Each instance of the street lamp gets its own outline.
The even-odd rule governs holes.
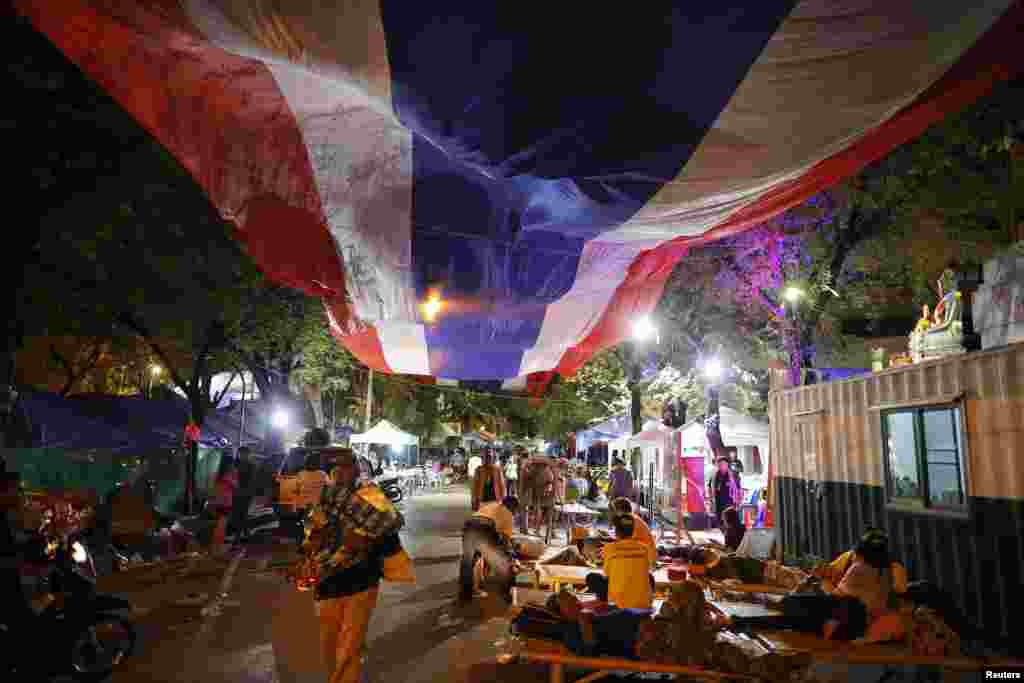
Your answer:
[[[437,292],[431,292],[427,299],[420,306],[423,317],[426,322],[431,323],[435,321],[438,315],[444,307],[444,303]]]
[[[280,430],[286,428],[289,422],[289,415],[284,409],[276,409],[271,417],[271,426],[276,429]]]
[[[156,364],[152,364],[150,367],[150,380],[149,393],[151,397],[155,382],[162,372],[162,367]]]
[[[711,357],[704,362],[703,369],[703,373],[706,378],[713,383],[717,383],[721,378],[723,371],[723,366],[721,360],[716,357]]]
[[[645,316],[633,322],[632,331],[632,337],[637,341],[646,341],[657,336],[658,331],[649,317]]]
[[[799,304],[805,294],[801,288],[794,286],[789,286],[783,291],[783,296],[790,305],[789,310],[792,314],[792,330],[790,334],[790,382],[795,386],[800,386],[802,377],[803,358]]]

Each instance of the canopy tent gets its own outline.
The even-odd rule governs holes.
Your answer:
[[[573,372],[593,353],[624,339],[634,318],[652,312],[673,267],[692,245],[740,231],[807,200],[986,92],[995,82],[1023,72],[1024,4],[1010,0],[947,2],[911,0],[849,4],[804,0],[637,3],[626,14],[617,6],[588,5],[584,32],[576,8],[451,0],[444,2],[279,3],[266,0],[108,1],[100,0],[14,0],[14,5],[187,167],[269,277],[324,299],[332,333],[364,363],[376,370],[466,380],[505,380],[523,385],[541,371]]]
[[[729,447],[745,448],[756,447],[762,461],[763,471],[757,475],[751,472],[751,462],[744,462],[745,471],[742,480],[745,488],[758,488],[767,484],[767,468],[769,461],[770,427],[767,421],[759,420],[722,404],[719,409],[719,427],[723,441]],[[710,448],[706,439],[706,433],[703,419],[699,418],[691,421],[678,430],[682,435],[683,450],[702,446],[710,455]],[[709,457],[706,464],[705,478],[709,478],[713,472],[714,464]]]
[[[724,443],[729,446],[757,446],[763,456],[767,458],[769,451],[770,431],[768,422],[757,419],[724,405],[719,406],[719,427]],[[683,447],[687,448],[696,445],[706,446],[706,433],[703,419],[694,419],[679,429],[683,436]]]
[[[495,439],[491,435],[485,432],[477,431],[473,432],[469,432],[461,436],[463,446],[470,448],[491,445]]]
[[[381,420],[372,428],[365,432],[351,435],[349,439],[350,444],[379,444],[399,447],[419,445],[419,437],[405,432],[386,420]]]
[[[657,422],[652,420],[645,423],[642,431],[628,438],[627,443],[628,447],[639,447],[652,446],[663,447],[666,442],[670,437],[672,430]]]
[[[621,435],[603,432],[595,429],[589,429],[576,432],[576,453],[585,453],[590,447],[599,442],[611,442],[617,439]]]

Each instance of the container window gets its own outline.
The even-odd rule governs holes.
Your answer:
[[[966,506],[966,485],[964,471],[964,458],[960,408],[955,406],[944,406],[888,411],[882,414],[883,441],[885,446],[885,458],[887,494],[890,503],[906,506],[959,510]]]

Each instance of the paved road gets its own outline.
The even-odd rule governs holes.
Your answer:
[[[136,605],[141,637],[139,651],[113,676],[113,683],[155,682],[168,683],[223,681],[227,683],[322,683],[326,679],[319,661],[317,625],[310,593],[299,593],[266,567],[269,561],[293,555],[293,547],[268,534],[260,544],[247,546],[244,553],[218,561],[197,562],[132,585],[118,584],[117,575],[107,580],[110,590],[128,596]],[[507,637],[506,604],[494,596],[460,610],[454,607],[462,525],[469,508],[469,496],[462,490],[416,497],[404,505],[407,523],[402,542],[416,561],[417,583],[413,585],[382,584],[380,601],[371,622],[365,680],[374,683],[423,683],[434,681],[497,683],[546,680],[543,670],[521,664],[498,666],[494,660]],[[819,669],[820,680],[877,682],[882,672],[873,667],[854,671],[839,665]]]
[[[145,680],[160,683],[215,680],[242,683],[321,683],[325,679],[318,656],[316,623],[311,593],[299,593],[266,568],[268,561],[289,556],[294,550],[270,536],[260,544],[247,547],[243,556],[208,564],[189,575],[182,573],[156,585],[116,587],[138,605],[141,642],[138,652],[113,676],[114,683]],[[469,508],[469,496],[461,490],[415,497],[403,506],[408,523],[402,540],[416,563],[417,583],[413,585],[384,584],[368,637],[367,680],[374,682],[542,680],[542,671],[520,667],[498,667],[493,662],[497,643],[507,636],[506,605],[495,596],[459,611],[454,605],[462,525]]]

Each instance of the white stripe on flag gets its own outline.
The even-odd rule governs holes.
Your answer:
[[[816,0],[802,1],[774,34],[682,172],[656,194],[631,222],[633,228],[676,235],[700,235],[778,186],[800,176],[821,161],[851,146],[864,134],[880,126],[940,78],[959,57],[1005,10],[1011,0],[985,0],[975,3],[935,3],[925,0],[891,3],[871,3],[853,14],[848,6]],[[911,65],[915,68],[894,68],[890,65]]]
[[[378,323],[375,326],[386,362],[393,372],[403,374],[431,375],[424,325],[394,321]]]
[[[585,245],[579,261],[576,277],[570,290],[558,300],[548,305],[536,344],[524,352],[519,375],[548,370],[556,366],[567,349],[582,340],[597,323],[618,287],[623,281],[630,265],[641,252],[658,244],[650,241],[612,242],[593,240]]]
[[[349,3],[340,17],[338,7],[329,5],[294,15],[283,14],[267,2],[241,4],[232,0],[187,0],[186,8],[193,21],[209,40],[223,49],[261,61],[270,69],[300,128],[311,161],[327,225],[344,265],[347,292],[355,317],[376,327],[387,361],[394,371],[430,374],[425,339],[418,318],[411,262],[412,136],[394,117],[390,102],[390,78],[378,2]],[[300,57],[290,60],[298,48]]]
[[[545,370],[557,365],[566,350],[586,339],[625,277],[630,262],[642,251],[679,236],[701,236],[772,190],[803,176],[818,163],[855,143],[863,134],[882,124],[938,79],[960,55],[1006,8],[1009,0],[987,0],[969,8],[950,4],[938,11],[924,0],[908,3],[916,8],[884,3],[850,20],[847,8],[834,8],[817,0],[803,1],[773,36],[726,107],[677,178],[665,186],[625,225],[597,236],[584,250],[603,251],[617,248],[617,258],[595,271],[582,257],[574,286],[563,298],[548,307],[536,346],[524,354],[521,373]],[[913,75],[898,69],[890,72],[884,97],[880,95],[875,78],[834,78],[837,63],[850,74],[875,74],[887,71],[878,64],[919,64]],[[832,38],[824,44],[814,37],[827,29]],[[935,49],[937,36],[955,48]],[[809,97],[816,105],[807,107]]]

